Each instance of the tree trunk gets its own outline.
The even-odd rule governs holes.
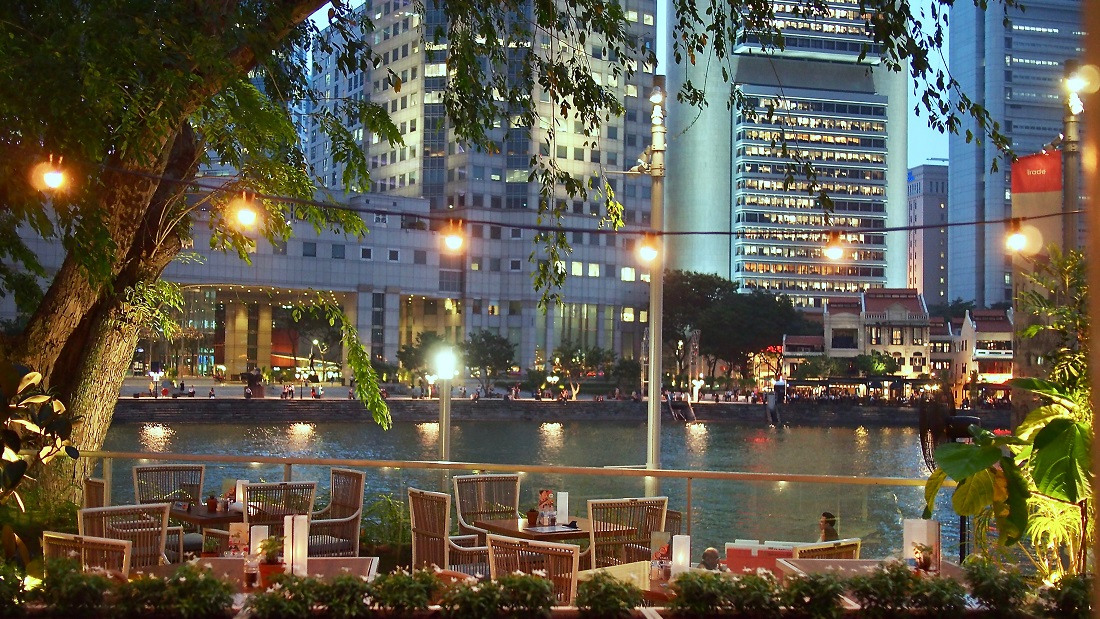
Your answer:
[[[176,206],[182,185],[164,182],[148,203],[141,228],[134,235],[135,241],[111,285],[102,287],[103,293],[71,330],[62,352],[56,356],[52,368],[52,382],[69,410],[81,417],[81,422],[73,429],[72,444],[81,450],[97,450],[102,447],[125,374],[130,366],[140,330],[143,310],[129,302],[125,293],[139,284],[153,284],[181,248],[181,229],[188,225],[186,219],[164,218],[164,213]],[[92,462],[83,458],[76,462],[66,458],[56,458],[36,474],[45,498],[70,500],[79,503],[83,478],[91,474]],[[194,173],[196,146],[194,136],[186,126],[173,146],[164,174],[183,179]],[[175,230],[164,230],[164,223],[176,219]]]

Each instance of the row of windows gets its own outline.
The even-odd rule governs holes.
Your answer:
[[[881,169],[855,168],[841,168],[826,166],[820,166],[816,168],[817,178],[842,178],[875,181],[885,181],[885,171]],[[785,162],[768,163],[748,162],[738,165],[738,171],[743,171],[750,174],[762,174],[785,175],[787,171]]]
[[[852,152],[846,151],[811,149],[794,149],[788,148],[789,156],[797,156],[815,161],[843,161],[863,163],[885,163],[885,154],[879,153],[856,151]],[[769,145],[752,145],[739,147],[738,155],[743,156],[778,158],[784,156],[780,147],[773,147]]]
[[[887,328],[876,326],[870,326],[866,327],[867,343],[870,345],[884,345],[884,338]],[[889,343],[894,346],[905,345],[904,337],[906,328],[902,327],[889,327]],[[912,327],[910,331],[910,344],[916,346],[923,346],[926,339],[925,329],[921,327]]]
[[[817,209],[821,208],[816,198],[804,196],[792,196],[769,194],[747,194],[738,196],[737,205],[748,205],[792,209],[796,208],[803,209]],[[833,200],[833,212],[840,212],[885,213],[885,203],[877,200]]]
[[[783,132],[772,130],[750,128],[739,130],[737,137],[738,141],[751,140],[767,143],[779,143],[785,139],[789,146],[804,143],[813,143],[836,144],[857,147],[885,148],[885,139],[858,136],[838,135],[823,135],[819,133],[814,133],[787,131]]]
[[[853,266],[844,265],[836,266],[828,265],[776,263],[763,263],[743,262],[736,265],[736,272],[742,272],[768,274],[787,274],[805,276],[831,277],[836,276],[850,277],[879,278],[884,277],[884,268],[879,267]]]
[[[794,259],[815,258],[820,256],[821,252],[820,246],[816,244],[810,247],[802,246],[784,246],[749,244],[738,244],[736,255],[741,256],[765,256],[788,259]],[[856,262],[881,261],[885,259],[884,252],[869,250],[856,250],[848,252]]]
[[[811,190],[823,190],[830,194],[843,193],[850,195],[885,196],[885,188],[880,185],[871,185],[825,182],[811,184],[807,181],[801,181],[797,180],[789,185],[782,179],[771,180],[763,179],[738,180],[736,188],[763,191],[779,191],[791,193],[807,193]]]
[[[758,124],[771,125],[780,125],[792,127],[801,127],[818,129],[886,133],[886,124],[879,121],[857,120],[829,117],[814,117],[802,115],[774,114],[769,121],[763,114],[756,119]]]
[[[844,217],[833,216],[828,218],[824,215],[776,212],[759,212],[746,211],[738,213],[735,223],[759,223],[775,225],[818,227],[824,229],[826,225],[836,228],[885,228],[885,220],[878,218]]]
[[[746,278],[742,281],[744,287],[751,290],[806,291],[831,292],[849,292],[854,293],[863,291],[871,287],[867,282],[850,282],[830,280],[824,281],[817,281]]]

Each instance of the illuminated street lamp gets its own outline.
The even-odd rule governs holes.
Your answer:
[[[655,75],[653,91],[650,97],[653,108],[651,114],[651,140],[649,164],[649,173],[651,177],[651,226],[656,254],[651,262],[649,326],[650,330],[648,379],[649,389],[647,408],[647,444],[646,469],[660,469],[661,403],[663,335],[663,274],[666,261],[664,246],[663,184],[665,173],[665,158],[666,142],[664,76]]]
[[[450,430],[451,396],[450,391],[451,381],[456,373],[456,358],[453,349],[449,347],[444,347],[436,354],[435,365],[441,385],[439,396],[440,403],[439,420],[439,433],[440,461],[451,461],[450,448]],[[435,376],[429,376],[430,384],[434,382]]]

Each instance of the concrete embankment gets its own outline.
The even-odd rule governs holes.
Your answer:
[[[338,399],[300,400],[221,398],[197,398],[124,398],[119,400],[114,413],[114,423],[170,422],[229,423],[328,422],[371,421],[371,414],[358,402]],[[464,400],[452,400],[452,420],[460,421],[528,420],[533,421],[646,421],[646,402],[615,401],[597,402],[591,400],[563,403],[528,400],[508,401],[483,399],[477,402]],[[782,422],[795,426],[838,427],[918,427],[918,409],[871,406],[821,404],[781,407]],[[737,423],[747,425],[768,425],[764,406],[738,403],[700,403],[693,407],[699,421]],[[439,400],[390,399],[388,403],[393,420],[405,422],[426,422],[438,420]],[[970,413],[981,417],[984,428],[1008,428],[1010,411],[983,411]],[[665,423],[675,423],[666,408]]]

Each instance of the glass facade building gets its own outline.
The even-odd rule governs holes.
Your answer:
[[[876,230],[905,224],[906,77],[879,67],[872,44],[866,62],[857,60],[867,40],[857,2],[828,2],[828,16],[814,19],[794,15],[786,5],[775,5],[786,48],[766,52],[750,37],[737,46],[730,81],[739,85],[754,114],[725,109],[731,85],[705,70],[706,61],[672,68],[672,88],[689,79],[706,87],[710,103],[704,110],[676,109],[670,116],[667,228],[679,232],[709,231],[706,237],[672,237],[670,256],[674,267],[723,275],[744,287],[789,295],[798,306],[820,306],[826,297],[856,295],[863,290],[905,283],[904,234]],[[822,252],[830,231],[836,230],[846,248],[841,261],[826,260]],[[812,164],[816,177],[811,181],[792,156]],[[829,211],[815,198],[822,191],[833,202]],[[784,138],[789,153],[782,153]]]

